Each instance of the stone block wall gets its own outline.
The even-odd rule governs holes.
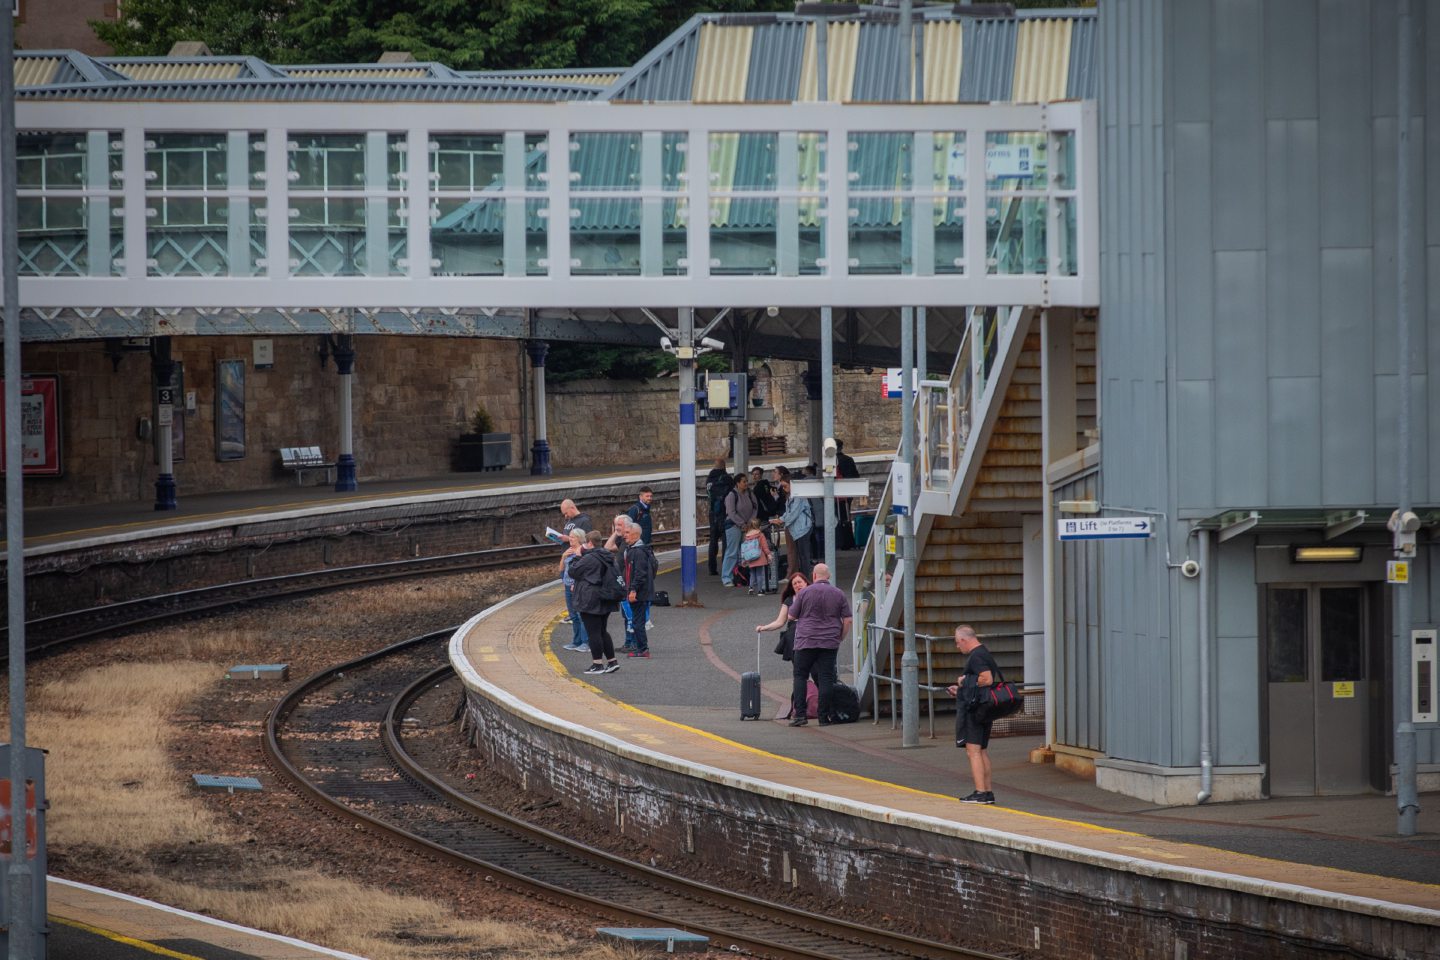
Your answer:
[[[355,456],[361,482],[441,475],[450,472],[453,441],[468,428],[478,405],[486,407],[499,431],[512,433],[512,463],[525,463],[529,453],[530,367],[518,341],[410,336],[357,336],[353,395]],[[183,367],[185,392],[196,395],[196,411],[176,414],[185,438],[177,445],[176,478],[179,494],[265,488],[294,482],[278,465],[281,446],[319,446],[329,460],[338,454],[338,379],[333,362],[321,367],[317,336],[273,337],[274,366],[263,370],[253,367],[253,338],[214,336],[173,337],[171,354]],[[99,341],[27,344],[22,367],[27,374],[57,373],[61,377],[63,477],[28,479],[25,494],[28,507],[153,500],[157,466],[153,439],[142,439],[140,425],[155,418],[148,353],[124,353],[117,371]],[[581,381],[547,387],[547,429],[556,467],[606,467],[624,464],[674,462],[678,456],[678,383],[669,378],[647,382]],[[880,399],[880,372],[836,370],[836,431],[851,451],[894,449],[899,437],[899,403]],[[768,365],[776,422],[750,425],[750,436],[784,436],[787,457],[807,456],[809,407],[803,382],[804,363],[771,361]],[[221,463],[214,455],[216,361],[239,358],[246,363],[246,457]],[[700,424],[697,429],[697,453],[703,463],[728,451],[729,424]]]

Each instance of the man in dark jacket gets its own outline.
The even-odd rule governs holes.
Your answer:
[[[710,575],[720,575],[719,561],[725,547],[724,524],[724,501],[732,486],[733,481],[726,468],[726,458],[720,457],[715,459],[715,465],[707,474],[706,487],[709,504],[709,531],[708,566]]]
[[[633,642],[635,647],[628,653],[631,658],[649,658],[647,625],[656,569],[655,559],[650,547],[642,540],[639,524],[631,523],[624,531],[625,546],[621,562],[623,576],[628,590],[627,599],[632,609]]]
[[[641,531],[640,538],[647,546],[651,543],[652,535],[651,503],[653,499],[653,490],[647,486],[642,486],[639,491],[637,502],[626,513],[633,525],[638,525]]]
[[[608,631],[608,617],[618,606],[618,600],[606,600],[602,595],[601,584],[604,579],[616,577],[615,563],[610,554],[603,546],[604,538],[597,530],[588,534],[586,549],[571,563],[570,572],[575,584],[573,589],[574,603],[586,628],[592,656],[592,664],[584,673],[589,674],[611,673],[619,669],[612,638]]]

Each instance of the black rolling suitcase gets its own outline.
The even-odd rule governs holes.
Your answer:
[[[756,670],[744,672],[741,676],[741,692],[740,703],[742,720],[758,720],[760,716],[761,686],[761,677],[759,672],[760,662],[760,643],[761,633],[756,631]]]
[[[760,716],[761,684],[760,673],[752,671],[741,674],[741,720],[758,720]]]

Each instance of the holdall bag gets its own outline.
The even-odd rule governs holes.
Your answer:
[[[834,724],[852,723],[858,721],[860,712],[860,701],[858,691],[853,687],[842,682],[838,682],[833,685],[831,693],[829,723]]]
[[[655,591],[652,596],[649,602],[654,606],[658,606],[667,607],[671,605],[669,596],[667,591]]]
[[[1023,698],[1015,686],[1004,679],[1003,675],[997,667],[995,671],[996,681],[991,686],[978,689],[977,717],[983,721],[989,722],[1007,717],[1019,711],[1023,705]]]

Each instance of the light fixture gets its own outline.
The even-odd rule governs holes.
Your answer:
[[[1296,563],[1355,563],[1361,561],[1363,548],[1359,546],[1292,546],[1292,560]]]
[[[1060,500],[1057,504],[1057,509],[1064,513],[1097,514],[1100,509],[1099,501],[1093,500]]]

